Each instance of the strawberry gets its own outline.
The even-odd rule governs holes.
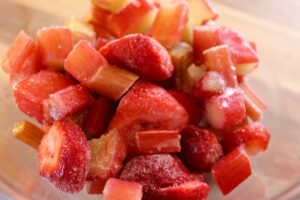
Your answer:
[[[242,127],[229,133],[225,134],[225,135],[222,141],[222,144],[226,152],[229,152],[233,150],[242,144],[244,144],[247,151],[249,154],[254,155],[261,151],[265,151],[267,149],[270,138],[270,134],[268,130],[261,124],[256,122],[256,123],[249,124]]]
[[[180,129],[185,126],[188,121],[188,115],[184,108],[164,89],[158,86],[144,81],[140,81],[134,85],[130,91],[122,98],[120,102],[115,115],[112,120],[110,124],[109,129],[118,129],[125,138],[130,146],[135,147],[134,138],[135,131],[150,130],[156,129],[161,130],[173,130]]]
[[[187,182],[191,180],[190,175],[188,171],[180,161],[180,160],[170,155],[166,154],[155,154],[153,155],[147,155],[135,157],[126,164],[120,176],[121,179],[129,181],[133,181],[139,183],[143,186],[143,200],[147,200],[160,199],[160,195],[158,192],[160,188],[164,188],[179,185],[183,183]]]
[[[168,53],[164,47],[155,40],[150,37],[140,34],[131,34],[110,42],[99,50],[109,63],[131,70],[136,73],[142,77],[152,81],[160,81],[171,77],[174,70],[174,66],[172,64],[171,59]]]
[[[91,163],[87,178],[88,180],[97,181],[105,181],[112,177],[117,177],[122,167],[122,164],[126,156],[127,150],[127,146],[123,139],[120,135],[118,131],[113,130],[102,136],[100,139],[94,139],[89,141],[89,145],[91,150],[91,157],[92,155]]]
[[[59,189],[65,192],[71,193],[75,193],[80,191],[84,187],[85,181],[89,166],[91,157],[90,152],[86,138],[80,127],[70,120],[66,119],[59,121],[55,122],[48,132],[43,138],[40,144],[38,151],[38,155],[39,171],[40,175],[46,178]]]
[[[86,190],[88,194],[102,194],[103,192],[104,187],[106,182],[106,180],[104,181],[87,181],[86,184]]]
[[[197,80],[195,85],[193,86],[192,91],[193,96],[200,102],[213,96],[222,94],[225,91],[226,83],[224,79],[221,74],[215,71],[208,71],[201,77]]]
[[[233,89],[229,88],[221,95],[212,97],[205,102],[205,118],[209,124],[210,125],[214,128],[217,129],[224,129],[229,128],[241,122],[246,116],[246,112],[243,95],[240,90],[236,89]]]
[[[178,130],[151,130],[149,131],[140,131],[136,132],[135,137],[136,145],[139,152],[147,154],[156,153],[169,153],[180,152],[181,149],[180,144],[180,139],[181,137]]]
[[[143,193],[142,192],[142,185],[138,183],[121,180],[113,178],[110,178],[107,182],[104,188],[103,195],[103,200],[142,200]]]
[[[14,86],[13,91],[14,96],[17,107],[24,113],[42,123],[44,119],[43,106],[43,101],[47,99],[50,95],[73,84],[68,78],[61,74],[57,72],[45,70],[39,72],[30,76],[19,82]]]
[[[240,184],[251,175],[252,171],[251,172],[251,167],[249,157],[246,153],[242,147],[238,147],[235,149],[227,155],[222,158],[214,164],[211,171],[213,178],[220,189],[225,196]]]
[[[92,103],[93,99],[86,87],[82,85],[78,85],[74,86],[73,85],[68,87],[50,95],[49,98],[43,101],[44,109],[44,115],[45,117],[44,124],[50,124],[54,122],[55,121],[63,119],[85,108],[90,104]]]
[[[100,67],[107,64],[107,62],[103,56],[96,50],[86,41],[79,41],[74,47],[65,60],[64,65],[64,69],[69,73],[76,79],[82,83],[87,84],[89,79],[95,74],[99,67]]]
[[[195,101],[192,96],[181,91],[176,89],[172,89],[167,91],[185,108],[189,116],[189,122],[194,125],[198,125],[203,116],[203,110],[202,106]]]
[[[182,159],[186,165],[195,171],[203,172],[210,171],[212,166],[223,154],[222,146],[219,143],[216,137],[213,133],[206,129],[201,129],[197,127],[191,125],[187,125],[181,132],[182,137],[181,142],[182,150],[180,154]]]

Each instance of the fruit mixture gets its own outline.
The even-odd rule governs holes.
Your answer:
[[[4,56],[1,63],[2,68],[9,76],[16,106],[24,113],[35,121],[36,125],[28,121],[17,122],[12,132],[16,138],[37,149],[39,174],[48,180],[57,188],[68,193],[76,193],[82,190],[85,184],[88,194],[103,194],[103,200],[202,200],[207,198],[211,185],[206,178],[211,173],[214,182],[225,196],[251,175],[250,157],[267,149],[270,138],[268,130],[259,122],[266,107],[249,86],[247,76],[260,64],[255,43],[233,29],[220,25],[214,21],[218,16],[218,12],[208,0],[92,0],[92,9],[87,15],[79,19],[71,18],[65,26],[46,27],[37,31],[35,40],[23,31],[19,33]]]

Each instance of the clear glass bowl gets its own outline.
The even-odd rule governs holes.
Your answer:
[[[271,142],[268,151],[252,158],[253,175],[237,189],[224,198],[214,185],[208,200],[218,200],[223,199],[232,200],[297,199],[300,190],[298,186],[300,179],[300,150],[299,143],[300,117],[299,113],[300,107],[300,89],[299,78],[300,74],[299,59],[300,34],[293,27],[270,20],[270,16],[266,19],[260,15],[256,16],[256,9],[244,12],[236,7],[245,7],[244,3],[253,4],[262,2],[245,0],[233,3],[229,6],[215,2],[221,14],[219,22],[245,33],[248,37],[257,42],[259,53],[261,57],[261,65],[250,77],[251,84],[257,93],[267,103],[269,107],[264,116],[263,123],[268,127],[272,134]],[[16,109],[8,83],[8,78],[4,73],[0,73],[0,114],[1,118],[0,123],[0,191],[0,199],[30,199],[65,200],[70,199],[75,200],[83,199],[88,200],[99,199],[99,196],[87,196],[84,191],[75,195],[69,195],[59,191],[52,186],[45,180],[38,177],[36,151],[13,138],[11,131],[15,122],[27,118]],[[88,7],[88,1],[79,0],[75,3],[70,1],[37,1],[33,0],[23,1],[19,0],[11,1],[0,0],[1,7],[5,13],[0,14],[0,20],[3,30],[10,30],[0,36],[0,56],[4,53],[5,49],[21,28],[33,35],[39,27],[55,24],[63,24],[64,20],[72,13],[78,16],[83,7]],[[268,5],[262,4],[266,7],[258,7],[257,12],[263,9],[272,10]],[[10,20],[3,20],[8,12],[13,13]]]

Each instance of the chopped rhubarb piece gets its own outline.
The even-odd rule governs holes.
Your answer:
[[[98,50],[99,50],[109,42],[110,40],[107,39],[102,37],[98,37],[95,43],[95,49]]]
[[[109,19],[111,16],[111,12],[108,11],[101,8],[97,6],[93,6],[92,11],[92,20],[91,20],[95,30],[97,34],[97,36],[99,36],[97,28],[105,30],[109,32],[109,31],[105,29],[108,27],[109,23]],[[111,35],[111,33],[108,34]]]
[[[72,17],[68,20],[67,25],[67,26],[70,30],[72,34],[73,43],[75,44],[81,40],[85,40],[91,42],[96,39],[96,34],[92,25],[83,21],[84,20],[80,20],[73,17]]]
[[[231,60],[230,52],[227,45],[222,45],[220,46],[213,47],[208,49],[203,52],[205,59],[205,64],[210,70],[214,70],[218,72],[223,75],[223,76],[226,81],[226,86],[229,87],[236,87],[237,85],[237,78],[235,72],[235,68]]]
[[[203,51],[210,48],[218,45],[219,43],[219,26],[213,23],[208,23],[208,24],[201,26],[196,26],[193,31],[193,42],[194,56],[194,60],[196,64],[200,65],[204,63],[205,59],[203,53]]]
[[[113,178],[110,178],[105,185],[103,193],[103,200],[142,200],[143,193],[142,190],[142,185],[138,183],[121,180]]]
[[[184,107],[187,112],[189,116],[189,122],[194,125],[198,125],[203,116],[203,108],[189,95],[179,90],[173,89],[167,91]]]
[[[109,129],[113,129],[115,128],[121,131],[121,132],[127,140],[128,144],[134,147],[135,146],[134,139],[134,133],[137,131],[158,129],[165,130],[175,130],[183,128],[188,121],[188,115],[185,109],[166,91],[162,88],[158,86],[144,81],[140,81],[134,85],[130,91],[122,98],[117,109],[116,113],[111,122]]]
[[[133,1],[131,0],[92,0],[92,3],[93,5],[106,10],[112,13],[117,13],[124,9],[127,5]]]
[[[37,43],[39,54],[41,57],[42,63],[50,69],[62,70],[63,69],[64,61],[67,56],[72,49],[73,47],[72,34],[70,30],[64,27],[49,27],[51,28],[46,28],[40,29],[37,33]]]
[[[241,89],[243,92],[245,100],[245,103],[247,114],[251,119],[255,121],[259,121],[262,118],[263,112],[266,108],[266,104],[257,96],[248,84],[245,81],[239,84],[239,85]]]
[[[161,43],[161,44],[167,48],[171,48],[175,46],[174,45],[180,41],[183,29],[188,20],[189,6],[187,2],[183,0],[177,0],[179,1],[174,1],[168,4],[162,5],[159,10],[151,30],[151,36]],[[168,22],[170,23],[165,23]]]
[[[89,79],[96,73],[99,68],[105,66],[103,65],[107,65],[107,63],[104,57],[96,50],[86,41],[80,41],[79,43],[75,45],[73,49],[65,60],[64,69],[80,82],[84,84],[87,84]]]
[[[93,194],[103,194],[103,192],[106,181],[87,181],[86,184],[86,189],[87,193],[92,195]]]
[[[225,135],[222,141],[222,144],[226,152],[230,152],[237,147],[243,144],[250,155],[254,155],[258,153],[267,149],[270,138],[270,134],[269,132],[262,124],[258,123],[253,123],[244,126],[238,129],[226,134]]]
[[[19,69],[27,58],[32,52],[36,46],[32,38],[29,36],[23,31],[21,31],[11,45],[7,51],[4,55],[1,62],[2,69],[7,73],[12,73],[16,71],[19,71]]]
[[[44,109],[44,115],[45,117],[44,124],[50,124],[54,122],[55,121],[63,119],[70,116],[83,109],[87,107],[91,103],[93,99],[86,87],[82,85],[77,85],[75,86],[70,86],[57,92],[50,95],[49,98],[43,101]]]
[[[153,155],[145,155],[136,157],[129,161],[125,166],[120,176],[120,178],[124,180],[131,181],[139,183],[143,186],[143,200],[162,199],[159,193],[159,189],[178,185],[182,184],[191,180],[190,174],[189,172],[180,161],[179,159],[168,154],[155,154]]]
[[[165,48],[154,39],[144,35],[138,34],[132,34],[113,41],[109,43],[100,49],[100,51],[108,61],[110,63],[131,70],[139,75],[144,78],[154,81],[160,81],[171,77],[174,69],[169,55]]]
[[[201,129],[191,125],[187,125],[181,132],[182,137],[181,142],[182,149],[181,153],[181,157],[185,164],[189,167],[195,171],[201,172],[205,172],[209,171],[213,165],[223,154],[222,146],[219,143],[216,137],[213,133],[206,129]]]
[[[199,66],[193,64],[188,67],[184,77],[183,78],[183,83],[182,90],[190,94],[193,87],[200,78],[204,75],[207,70],[207,67],[205,65]]]
[[[16,123],[12,131],[14,136],[15,137],[26,144],[36,149],[38,149],[38,147],[43,136],[44,136],[45,132],[33,124],[27,121],[23,121]]]
[[[87,141],[84,134],[78,125],[71,121],[72,120],[65,120],[57,121],[50,129],[48,133],[44,136],[39,147],[38,153],[39,171],[40,175],[46,178],[59,189],[65,192],[71,193],[75,193],[81,191],[84,186],[86,177],[88,170],[90,162],[91,157],[90,152]]]
[[[89,141],[89,147],[90,145],[92,159],[87,178],[88,180],[97,181],[105,181],[112,177],[117,177],[119,173],[122,168],[122,164],[126,156],[127,150],[127,145],[117,130],[113,130],[102,136],[100,139],[94,139]]]
[[[253,63],[237,64],[235,65],[236,69],[236,74],[239,76],[243,76],[247,75],[253,71],[258,67],[258,63],[255,62]]]
[[[157,153],[171,153],[180,152],[181,149],[180,144],[180,140],[181,136],[179,134],[179,130],[151,130],[147,131],[140,131],[136,132],[135,137],[137,148],[139,152],[148,154]]]
[[[73,83],[63,75],[57,72],[51,71],[44,70],[32,75],[17,83],[13,89],[13,92],[16,104],[19,109],[26,114],[31,117],[42,123],[44,119],[43,106],[43,101],[49,97],[49,95],[54,93],[71,85]]]
[[[204,182],[197,180],[193,181],[192,181],[178,185],[159,189],[159,192],[161,196],[161,199],[168,200],[195,200],[206,199],[208,195],[210,188],[208,184]]]
[[[87,84],[88,88],[97,93],[98,93],[103,96],[115,101],[120,99],[129,89],[137,80],[139,77],[135,74],[129,71],[113,66],[108,65],[106,66],[100,67],[97,72],[93,75]]]
[[[157,8],[151,3],[146,0],[134,0],[136,1],[131,1],[131,3],[126,7],[118,13],[116,13],[110,16],[108,23],[109,23],[107,27],[112,32],[114,36],[119,37],[125,36],[125,35],[133,33],[145,33],[149,31],[152,26],[154,21],[157,14]]]
[[[222,158],[212,167],[212,171],[211,171],[213,178],[220,189],[225,196],[229,193],[240,184],[250,176],[252,172],[251,169],[250,161],[249,157],[246,153],[242,147],[237,147],[237,148],[227,155]]]
[[[101,136],[107,129],[115,111],[115,106],[114,102],[102,97],[101,97],[97,99],[88,107],[87,112],[84,118],[83,122],[83,126],[84,130],[88,132],[92,137],[96,138]]]
[[[222,75],[219,73],[215,71],[208,71],[199,79],[197,81],[195,85],[193,86],[192,91],[193,96],[200,102],[213,96],[222,94],[225,90],[226,84],[224,79]]]
[[[243,95],[240,90],[236,89],[232,89],[230,88],[225,91],[222,95],[212,97],[205,102],[205,116],[207,121],[213,128],[218,129],[226,129],[238,124],[240,122],[246,117],[246,110],[244,102],[244,98]]]
[[[174,76],[175,84],[177,88],[182,89],[182,85],[184,84],[184,77],[186,73],[188,67],[192,64],[193,60],[193,49],[190,45],[186,43],[180,42],[173,48],[169,52],[173,63],[175,68],[174,72]]]
[[[34,48],[31,53],[27,56],[22,65],[16,70],[12,70],[10,74],[10,82],[12,86],[13,86],[20,81],[30,76],[31,75],[36,73],[40,71],[43,67],[38,56],[37,52],[37,48]]]

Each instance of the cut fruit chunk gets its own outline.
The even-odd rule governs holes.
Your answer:
[[[113,41],[109,43],[100,49],[100,51],[108,61],[110,63],[131,70],[139,75],[144,78],[154,81],[159,81],[167,79],[171,77],[174,69],[169,55],[165,48],[154,39],[144,35],[138,34],[132,34]]]
[[[238,147],[230,153],[219,160],[213,167],[211,172],[214,180],[224,195],[226,195],[229,193],[240,184],[250,176],[252,172],[249,157],[246,153],[242,147]]]
[[[180,41],[183,29],[188,19],[189,6],[186,1],[182,0],[178,0],[172,2],[168,4],[162,5],[159,10],[151,30],[151,36],[159,42],[164,46],[169,49],[173,47]]]
[[[73,17],[72,17],[68,20],[67,24],[67,28],[69,28],[72,34],[73,43],[75,44],[80,41],[83,40],[90,42],[93,42],[96,38],[96,34],[92,25],[83,21],[84,20],[80,20]]]
[[[129,71],[113,66],[109,65],[105,65],[107,66],[100,67],[97,72],[93,75],[87,84],[88,88],[97,93],[114,101],[116,101],[120,99],[129,89],[137,80],[139,77],[135,74]]]
[[[85,108],[91,103],[93,99],[86,87],[82,85],[77,85],[75,86],[70,86],[57,92],[50,95],[49,98],[43,101],[44,111],[45,121],[44,119],[44,124],[51,124],[55,121],[63,119],[72,115],[79,111],[80,111]]]
[[[199,66],[192,64],[187,69],[187,70],[183,79],[183,83],[182,90],[186,92],[187,93],[191,94],[192,87],[196,84],[197,80],[198,80],[204,75],[207,70],[207,67],[205,65]]]
[[[125,159],[127,151],[127,145],[117,130],[112,130],[104,135],[102,135],[100,139],[94,139],[89,141],[89,145],[91,150],[91,157],[92,155],[91,163],[87,178],[88,180],[97,181],[105,181],[112,177],[117,177],[119,173],[122,168],[122,164]]]
[[[73,84],[68,78],[61,74],[57,72],[45,70],[44,70],[32,75],[17,83],[13,89],[13,92],[16,104],[19,109],[27,115],[35,119],[39,122],[42,123],[44,119],[43,106],[43,101],[48,98],[50,94],[52,94],[69,86]]]
[[[142,185],[138,183],[121,180],[113,178],[110,178],[107,182],[104,188],[103,195],[103,200],[142,200],[143,193],[142,190]]]
[[[222,94],[225,91],[226,83],[222,75],[219,73],[215,71],[208,71],[199,79],[197,81],[195,85],[193,86],[192,91],[193,96],[200,102],[213,96]]]
[[[132,33],[146,33],[151,30],[150,29],[152,26],[154,21],[157,14],[157,8],[152,4],[146,0],[137,0],[133,1],[129,4],[123,9],[119,12],[114,14],[109,17],[107,28],[112,32],[114,36],[118,38]]]
[[[254,155],[258,153],[267,149],[270,138],[270,134],[268,130],[262,125],[259,123],[251,123],[253,124],[246,125],[238,129],[226,134],[225,135],[222,141],[222,144],[226,152],[230,152],[237,147],[243,144],[250,155]]]
[[[75,193],[81,191],[84,186],[90,162],[91,157],[90,152],[87,141],[84,134],[78,125],[71,121],[72,120],[65,120],[57,121],[50,129],[48,133],[44,136],[39,147],[38,153],[39,171],[40,175],[48,179],[52,183],[59,189],[65,192],[71,193]]]
[[[32,52],[35,48],[36,46],[32,38],[23,31],[21,31],[11,45],[7,51],[4,55],[1,61],[1,66],[3,70],[7,73],[13,73],[17,71],[19,71],[19,69],[23,64],[27,58]]]
[[[132,2],[132,0],[92,0],[92,3],[93,5],[106,10],[112,13],[117,13],[124,9],[124,8],[128,6],[128,4]]]
[[[88,132],[88,134],[92,136],[93,138],[97,138],[101,136],[107,129],[115,111],[115,106],[114,102],[102,97],[101,97],[97,99],[88,107],[87,112],[84,118],[83,122],[83,126],[84,130]]]
[[[258,63],[256,62],[252,63],[237,64],[235,65],[236,69],[236,74],[239,76],[243,76],[247,75],[253,71],[258,67]]]
[[[175,84],[178,89],[182,89],[182,85],[184,84],[184,77],[186,73],[188,67],[192,64],[193,60],[193,49],[190,45],[186,43],[180,42],[181,43],[177,43],[175,47],[171,49],[169,53],[171,57],[172,61],[175,67],[174,76]]]
[[[207,198],[210,188],[208,184],[204,182],[197,180],[193,181],[189,181],[189,182],[178,185],[160,189],[159,192],[161,196],[161,199],[168,200],[199,200],[203,199],[203,200]]]
[[[143,81],[138,81],[132,88],[121,100],[117,109],[116,113],[111,122],[109,129],[118,129],[125,138],[130,146],[135,147],[134,139],[134,135],[136,131],[150,130],[156,129],[161,130],[175,130],[183,128],[188,121],[188,115],[184,108],[164,89],[156,85]]]
[[[107,62],[103,56],[96,50],[86,41],[81,41],[75,45],[73,49],[69,54],[65,61],[64,65],[64,69],[69,73],[76,79],[82,83],[87,84],[90,79],[96,73],[99,68],[104,66],[107,65]]]
[[[236,87],[237,85],[237,78],[235,72],[235,68],[231,60],[230,52],[227,45],[222,45],[220,46],[213,47],[208,49],[203,52],[205,59],[205,64],[210,70],[214,70],[220,73],[224,78],[226,82],[226,86],[229,87]]]
[[[246,116],[246,111],[243,94],[242,94],[240,90],[236,89],[233,89],[229,88],[221,95],[212,97],[205,102],[205,114],[207,122],[214,128],[217,129],[224,129],[229,128],[241,122]]]
[[[216,137],[213,133],[206,129],[201,129],[191,125],[187,125],[181,132],[182,137],[181,142],[182,151],[181,152],[181,157],[185,164],[191,169],[195,171],[201,172],[205,172],[210,171],[214,163],[219,160],[220,157],[223,156],[223,152],[222,147],[219,143]]]
[[[103,194],[103,192],[106,181],[87,181],[86,184],[86,189],[87,193],[92,195],[95,194]]]
[[[50,69],[61,70],[63,69],[64,61],[67,56],[72,49],[73,47],[72,34],[70,30],[64,27],[49,27],[51,28],[46,28],[40,29],[37,33],[37,43],[39,54],[41,57],[42,63]]]
[[[189,172],[180,161],[179,159],[168,154],[155,154],[153,155],[145,155],[136,157],[129,161],[125,166],[120,176],[121,179],[124,180],[137,182],[143,186],[143,200],[162,199],[158,189],[170,187],[182,184],[191,180],[190,174]]]
[[[257,96],[251,88],[246,82],[243,82],[239,84],[240,87],[243,92],[245,100],[245,103],[247,114],[253,121],[258,121],[262,118],[263,112],[266,108],[266,104]]]
[[[147,131],[140,131],[136,132],[135,137],[137,148],[139,152],[147,154],[158,153],[171,153],[180,152],[181,149],[180,144],[180,140],[181,136],[179,134],[179,130],[151,130]]]
[[[98,50],[99,50],[108,43],[110,42],[110,40],[102,37],[98,37],[95,43],[95,49]]]
[[[203,107],[199,104],[189,95],[179,90],[173,89],[167,91],[184,107],[187,112],[189,116],[189,123],[193,124],[194,125],[198,125],[203,116]]]
[[[14,136],[15,137],[26,144],[36,149],[38,149],[38,147],[43,136],[44,136],[45,132],[33,124],[27,121],[23,121],[16,123],[12,131]]]

